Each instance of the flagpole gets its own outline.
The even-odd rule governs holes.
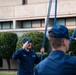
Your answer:
[[[45,43],[46,39],[46,35],[48,24],[50,13],[51,8],[52,4],[52,0],[49,0],[48,11],[46,19],[45,29],[44,36],[42,44],[42,48],[44,48]],[[41,57],[41,61],[43,58],[43,54],[41,52],[41,56],[40,54]]]

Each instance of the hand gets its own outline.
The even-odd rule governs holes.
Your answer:
[[[75,39],[76,41],[76,38],[74,38]]]
[[[25,49],[27,47],[28,41],[24,43],[23,42],[23,47],[21,48]]]
[[[41,47],[40,52],[42,52],[42,54],[43,54],[45,50],[46,49],[42,48]]]

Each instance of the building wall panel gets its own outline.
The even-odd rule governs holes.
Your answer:
[[[22,20],[22,18],[26,19],[30,18],[28,19],[35,18],[35,19],[38,18],[42,17],[42,18],[47,16],[48,4],[49,3],[41,3],[43,4],[38,4],[24,5],[14,6],[8,7],[10,6],[4,7],[0,7],[0,18],[4,19],[7,18],[11,18],[16,19],[14,18],[19,19],[21,18]],[[75,2],[76,4],[76,0],[72,1],[66,1],[60,2],[62,1],[59,2],[57,8],[58,6],[57,11],[57,17],[69,17],[76,16],[76,9],[75,8],[76,6]],[[54,16],[54,15],[55,9],[54,11],[55,7],[54,8],[55,4],[54,2],[53,2],[50,15],[52,16],[49,16],[53,18]]]
[[[8,6],[21,5],[22,4],[22,0],[0,0],[0,6]]]

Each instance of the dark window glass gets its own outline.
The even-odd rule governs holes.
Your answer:
[[[0,67],[4,66],[3,65],[3,61],[0,57]]]
[[[27,0],[22,0],[22,5],[23,5],[27,4]]]
[[[12,22],[0,22],[0,29],[12,29],[13,27],[11,26],[13,26]]]

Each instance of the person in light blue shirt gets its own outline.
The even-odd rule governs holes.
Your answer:
[[[53,27],[49,30],[48,34],[48,38],[50,43],[52,47],[52,50],[48,57],[46,58],[36,66],[35,71],[35,75],[76,75],[76,56],[70,56],[66,55],[66,51],[67,52],[69,48],[70,40],[69,42],[70,38],[69,36],[68,29],[63,25],[57,25]]]

